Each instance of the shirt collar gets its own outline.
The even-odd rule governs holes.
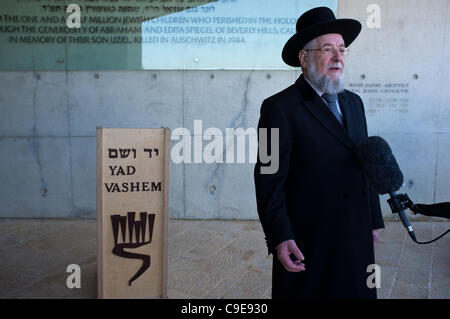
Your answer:
[[[306,76],[303,76],[306,81],[322,99],[326,104],[326,102],[322,97],[322,95],[326,92],[321,91],[314,85],[311,82]],[[341,110],[340,107],[338,100],[337,101],[337,106],[338,112],[342,115],[343,115]]]
[[[313,84],[312,83],[305,75],[304,78],[307,82],[321,98],[324,93],[324,92],[321,91]]]

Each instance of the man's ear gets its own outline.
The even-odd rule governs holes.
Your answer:
[[[308,60],[308,55],[306,51],[302,50],[300,50],[299,53],[299,58],[300,64],[302,68],[306,68]]]

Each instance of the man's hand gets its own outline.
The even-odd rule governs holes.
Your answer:
[[[374,229],[375,230],[372,230],[373,236],[373,240],[374,248],[379,238],[379,236],[378,231]]]
[[[305,264],[301,263],[304,259],[303,255],[297,246],[294,240],[286,240],[278,245],[276,248],[277,252],[277,257],[284,267],[288,272],[299,272],[305,270]],[[289,254],[293,254],[297,260],[293,261],[292,260]]]

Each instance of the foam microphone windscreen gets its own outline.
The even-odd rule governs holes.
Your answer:
[[[369,179],[379,194],[385,194],[397,191],[403,185],[403,175],[388,143],[382,138],[378,136],[370,136],[358,146],[357,151],[358,159]]]

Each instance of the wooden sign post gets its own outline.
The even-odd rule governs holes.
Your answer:
[[[97,132],[97,242],[98,264],[98,298],[167,298],[167,232],[168,210],[169,168],[169,147],[170,129],[109,129],[98,127]]]

